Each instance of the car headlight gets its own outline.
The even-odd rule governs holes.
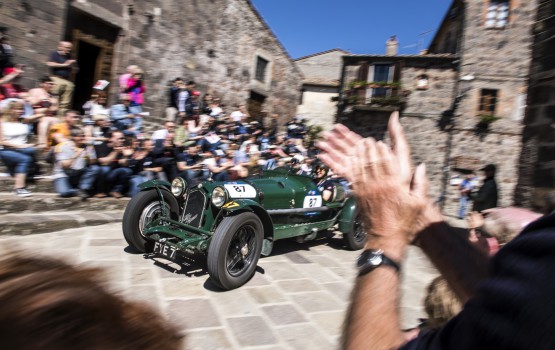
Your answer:
[[[176,177],[172,182],[171,187],[171,191],[174,196],[179,197],[183,195],[187,188],[187,186],[186,182],[183,178],[179,177]]]
[[[213,205],[217,207],[218,208],[220,207],[227,202],[227,194],[226,190],[222,187],[216,187],[212,192],[211,200]]]

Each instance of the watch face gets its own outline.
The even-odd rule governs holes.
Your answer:
[[[368,265],[376,267],[382,264],[383,260],[382,252],[380,251],[375,251],[367,250],[362,253],[359,258],[357,262],[358,267],[360,268]]]
[[[372,265],[377,266],[381,265],[383,261],[383,257],[380,255],[372,255],[368,260],[368,262]]]

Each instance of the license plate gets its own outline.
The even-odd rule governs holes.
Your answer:
[[[164,244],[157,242],[155,242],[154,247],[154,253],[161,255],[161,256],[171,260],[175,260],[177,251],[174,247]]]

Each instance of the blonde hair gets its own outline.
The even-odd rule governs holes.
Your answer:
[[[462,308],[462,304],[457,297],[445,279],[441,275],[432,281],[428,287],[424,304],[426,312],[428,316],[427,325],[430,328],[437,328],[442,326],[459,313]]]
[[[1,117],[0,118],[5,121],[8,121],[14,119],[14,117],[13,110],[18,106],[19,106],[24,109],[24,105],[22,101],[16,100],[17,101],[12,101],[7,104],[7,106],[2,109],[0,113],[1,113]]]

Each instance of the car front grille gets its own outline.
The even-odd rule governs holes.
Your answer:
[[[205,194],[199,190],[195,190],[190,192],[188,196],[184,211],[182,217],[180,221],[191,226],[200,227],[202,221],[203,211],[205,206],[206,200]]]

